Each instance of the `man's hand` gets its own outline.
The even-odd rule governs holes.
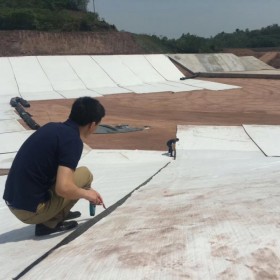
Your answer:
[[[103,200],[101,196],[98,192],[93,189],[89,189],[88,191],[87,189],[88,195],[87,199],[92,203],[96,205],[104,205]]]
[[[63,166],[59,166],[57,174],[57,177],[55,189],[57,194],[67,199],[75,200],[78,199],[83,198],[96,205],[102,205],[106,210],[103,200],[101,196],[98,192],[93,189],[88,189],[79,188],[75,185],[74,180],[74,171],[69,168]]]

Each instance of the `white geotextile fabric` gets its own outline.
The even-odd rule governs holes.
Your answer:
[[[133,85],[138,85],[142,84],[142,80],[138,78],[136,74],[131,71],[127,66],[123,64],[120,56],[116,55],[106,55],[102,56],[96,55],[98,56],[92,56],[93,60],[107,73],[114,82],[116,84],[121,86],[122,87]]]
[[[280,156],[280,145],[279,147],[280,139],[280,126],[278,125],[243,125],[244,128],[248,134],[256,144],[262,150],[265,155],[270,156]]]
[[[152,66],[149,62],[145,57],[144,55],[123,55],[119,57],[124,65],[125,65],[134,73],[140,78],[142,82],[147,83],[155,83],[164,82],[166,81],[162,75],[154,68]]]
[[[240,88],[241,87],[218,83],[205,81],[197,79],[191,79],[181,80],[179,79],[183,77],[183,75],[174,64],[170,61],[168,57],[164,55],[145,55],[146,58],[150,63],[166,80],[175,82],[179,83],[193,87],[197,87],[200,89],[219,90],[223,90]]]
[[[145,151],[99,150],[88,151],[78,166],[87,165],[94,175],[94,181],[92,186],[102,194],[107,207],[108,207],[130,192],[144,182],[151,176],[168,163],[171,159],[161,154],[163,152]],[[16,276],[25,268],[66,237],[70,232],[55,235],[51,237],[34,238],[34,225],[26,225],[17,220],[8,209],[4,201],[0,199],[0,217],[2,225],[0,229],[0,242],[1,246],[0,255],[0,263],[5,264],[1,268],[1,276],[4,279],[10,279]],[[89,206],[88,202],[84,200],[80,200],[74,208],[74,210],[82,211],[82,215],[78,220],[80,224],[91,218],[89,215]],[[0,192],[3,193],[6,176],[0,176]],[[96,208],[96,214],[104,210],[101,206]],[[15,261],[6,261],[12,259]]]
[[[9,104],[10,100],[11,97],[7,96],[1,100],[1,95],[0,97],[0,120],[9,120],[20,119],[20,117],[19,115],[15,113],[14,108]]]
[[[108,216],[70,243],[55,251],[23,277],[23,279],[35,279],[39,277],[51,279],[64,278],[71,279],[86,278],[92,275],[99,280],[162,279],[197,279],[201,280],[224,279],[254,279],[256,275],[268,275],[276,279],[280,279],[279,260],[280,243],[279,238],[280,233],[279,220],[280,211],[279,204],[279,174],[280,162],[275,158],[267,158],[260,151],[244,150],[232,150],[231,141],[227,141],[228,147],[223,147],[219,150],[184,150],[177,147],[177,159],[170,164],[159,173],[146,185],[137,191],[121,206]],[[217,131],[216,137],[221,139],[226,135],[221,131]],[[181,136],[180,142],[187,146],[188,140]],[[233,137],[234,143],[239,136],[237,132],[237,137]],[[52,267],[51,274],[48,267]]]
[[[81,89],[83,90],[72,90],[58,91],[59,94],[63,97],[69,99],[77,98],[83,96],[100,97],[101,97],[101,94],[99,94],[95,91],[86,89]]]
[[[127,89],[129,88],[119,87],[99,87],[94,89],[98,94],[103,95],[119,94],[124,93],[131,93],[131,90]]]
[[[10,60],[19,89],[20,92],[34,93],[45,92],[53,92],[54,90],[49,80],[41,66],[36,56],[27,56],[23,57],[11,57]]]
[[[28,101],[32,101],[47,100],[52,100],[63,99],[64,97],[59,93],[55,91],[51,91],[47,92],[21,92],[21,97]]]
[[[82,81],[79,78],[76,73],[70,65],[68,61],[66,56],[37,56],[38,60],[40,64],[51,83],[54,90],[60,91],[75,90],[85,90],[86,88]]]
[[[116,93],[120,93],[129,92],[129,91],[123,88],[119,87],[91,56],[87,56],[68,56],[66,57],[69,63],[81,80],[85,85],[88,89],[92,90],[100,94]]]
[[[0,97],[3,96],[12,96],[10,97],[18,96],[19,92],[17,83],[15,79],[14,73],[11,64],[10,59],[5,57],[0,57]]]
[[[20,96],[27,100],[40,100],[61,99],[63,98],[60,94],[55,91],[51,83],[44,70],[40,64],[37,57],[33,56],[28,56],[24,57],[11,57],[10,62],[13,71],[13,75],[16,80],[16,84],[20,94],[16,94],[12,97]]]
[[[11,166],[14,159],[16,155],[16,152],[10,152],[12,153],[7,153],[1,154],[0,152],[0,169],[10,169]]]
[[[166,81],[166,82],[162,84],[171,85],[176,88],[174,88],[174,92],[190,91],[201,90],[205,88],[203,86],[199,87],[199,85],[194,85],[196,86],[190,85],[188,84],[183,81]]]
[[[203,125],[199,126],[191,125],[179,125],[178,128],[177,137],[184,140],[176,143],[177,149],[192,150],[209,150],[250,151],[259,151],[259,149],[245,132],[242,126],[211,126]]]
[[[180,77],[181,79],[184,75],[178,69],[170,60],[167,56],[160,54],[156,55],[145,55],[145,57],[159,74],[164,77],[164,79],[172,81],[180,81]]]
[[[183,83],[188,85],[196,87],[196,86],[202,88],[210,90],[225,90],[241,88],[239,86],[235,86],[221,83],[214,82],[201,80],[195,79],[187,79],[183,81]]]
[[[10,120],[0,120],[0,134],[14,132],[24,131],[25,129],[16,119],[12,119]]]
[[[0,134],[0,144],[1,142],[0,149],[0,154],[10,153],[17,152],[22,144],[34,131],[29,130],[25,130],[25,131],[16,132],[4,133]]]
[[[88,88],[93,89],[97,87],[117,87],[117,84],[113,82],[111,78],[105,73],[91,56],[87,56],[83,55],[85,56],[68,56],[66,57],[69,63],[76,73],[86,86]]]
[[[85,95],[96,97],[103,95],[125,93],[133,92],[138,93],[161,92],[169,91],[174,92],[191,91],[204,88],[206,89],[217,90],[237,88],[233,86],[196,80],[180,81],[183,75],[173,63],[169,59],[166,55],[160,54],[158,55],[135,55],[73,56],[32,56],[20,57],[0,58],[0,102],[8,100],[16,96],[20,96],[27,100],[45,100],[67,98],[75,98]]]
[[[141,55],[123,55],[119,56],[91,56],[112,79],[117,84],[133,92],[138,93],[161,92],[177,92],[197,90],[199,88],[181,82],[180,79],[183,75],[172,63],[165,55],[151,55],[147,56]],[[171,81],[176,80],[176,83]]]

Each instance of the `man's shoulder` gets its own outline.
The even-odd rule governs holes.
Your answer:
[[[61,132],[62,133],[66,131],[71,131],[71,128],[64,123],[62,122],[51,122],[47,123],[40,128],[39,131],[46,132],[52,132],[50,131],[59,132],[57,133]]]
[[[44,131],[54,129],[60,126],[61,123],[57,122],[49,122],[45,124],[40,127],[37,131]]]

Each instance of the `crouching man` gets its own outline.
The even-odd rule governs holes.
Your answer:
[[[70,210],[79,199],[85,199],[97,205],[103,205],[103,200],[101,196],[98,192],[91,188],[93,177],[90,171],[85,167],[81,167],[77,168],[83,149],[83,139],[87,137],[94,132],[101,120],[105,115],[105,109],[98,100],[90,97],[80,97],[73,103],[68,120],[62,123],[56,123],[52,122],[45,125],[40,128],[29,137],[23,144],[17,153],[12,165],[6,181],[3,198],[10,210],[18,219],[27,224],[35,224],[35,236],[41,236],[72,229],[79,224],[75,221],[67,221],[78,217],[82,214],[78,211],[72,213]]]
[[[180,141],[179,140],[179,138],[175,138],[173,139],[169,139],[166,144],[168,148],[168,154],[170,157],[174,157],[175,160],[176,156],[176,142]]]

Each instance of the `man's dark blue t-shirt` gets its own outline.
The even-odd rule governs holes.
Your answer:
[[[39,203],[49,200],[49,189],[54,185],[56,178],[58,166],[65,166],[75,170],[82,154],[83,144],[80,138],[78,125],[70,120],[63,123],[49,123],[41,127],[28,138],[23,144],[19,150],[13,162],[7,179],[3,198],[14,208],[35,212]]]

